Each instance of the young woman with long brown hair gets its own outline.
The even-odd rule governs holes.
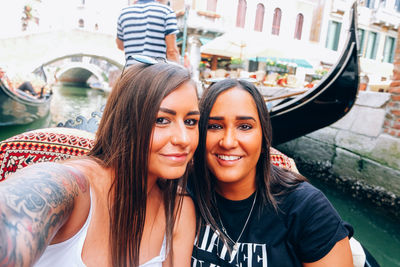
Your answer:
[[[182,189],[186,187],[186,170],[198,143],[198,127],[199,113],[196,88],[187,70],[178,65],[151,62],[147,64],[135,64],[125,70],[111,92],[96,134],[95,144],[88,156],[57,163],[43,163],[24,168],[0,184],[0,266],[117,266],[189,266],[195,232],[195,216],[193,203]]]
[[[310,267],[325,266],[335,266],[348,267],[352,266],[352,256],[348,239],[352,234],[352,227],[343,222],[325,196],[302,176],[272,165],[270,160],[271,128],[268,112],[262,96],[254,85],[245,81],[229,79],[215,83],[205,91],[199,104],[201,113],[199,125],[199,145],[194,155],[195,171],[189,181],[189,186],[199,210],[199,228],[193,252],[192,265],[205,267],[214,266],[306,266]]]

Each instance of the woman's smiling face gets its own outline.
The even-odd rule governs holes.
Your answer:
[[[211,110],[209,118],[206,142],[206,158],[208,167],[218,181],[218,192],[243,190],[243,194],[246,195],[253,193],[255,189],[256,166],[261,153],[262,141],[262,131],[257,108],[252,96],[246,91],[240,88],[235,87],[221,93],[217,98]]]
[[[161,103],[157,116],[153,130],[151,142],[151,146],[149,152],[149,164],[148,177],[154,181],[160,177],[168,179],[173,179],[181,177],[184,173],[189,162],[193,155],[198,143],[198,128],[199,112],[196,88],[190,83],[185,83],[165,97]]]

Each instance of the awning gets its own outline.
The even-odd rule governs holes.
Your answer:
[[[212,40],[214,39],[202,37],[199,37],[199,41],[201,42],[201,45],[205,45],[206,44]]]
[[[309,68],[313,68],[313,67],[307,60],[303,59],[294,59],[286,58],[268,57],[252,57],[254,58],[250,58],[250,60],[254,61],[263,62],[272,61],[276,62],[279,61],[290,64],[289,63],[295,64],[298,66],[296,67]]]

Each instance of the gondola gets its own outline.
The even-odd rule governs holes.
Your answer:
[[[16,88],[17,93],[15,93],[9,89],[1,80],[0,82],[0,126],[27,124],[44,117],[49,114],[52,93],[46,94],[39,98],[34,97]]]
[[[335,122],[347,114],[354,104],[358,93],[359,77],[359,65],[357,37],[357,16],[356,3],[354,3],[350,14],[350,27],[345,47],[337,63],[331,69],[324,79],[315,87],[306,91],[304,94],[291,98],[286,99],[272,106],[270,113],[273,132],[273,145],[275,146],[302,136],[309,133],[327,126]]]

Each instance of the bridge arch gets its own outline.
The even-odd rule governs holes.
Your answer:
[[[115,35],[89,31],[81,29],[71,29],[69,30],[63,30],[33,33],[0,40],[0,62],[16,69],[21,72],[28,73],[43,65],[48,65],[56,61],[73,56],[90,56],[104,59],[116,66],[122,67],[125,61],[124,53],[116,48]]]
[[[98,82],[104,82],[107,74],[99,67],[95,65],[82,62],[69,62],[63,65],[55,74],[58,81],[64,83],[85,84],[93,74]]]

